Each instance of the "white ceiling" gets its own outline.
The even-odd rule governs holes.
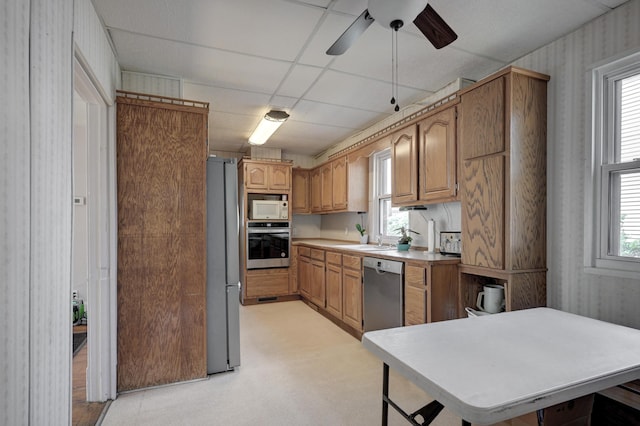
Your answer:
[[[210,146],[216,150],[243,152],[249,147],[247,139],[263,115],[270,109],[284,109],[291,116],[265,145],[296,154],[316,155],[394,113],[391,99],[391,31],[374,23],[344,55],[330,57],[324,53],[367,6],[366,0],[92,0],[113,41],[118,60],[123,70],[178,77],[184,80],[184,98],[210,102]],[[411,22],[399,32],[399,107],[420,101],[457,78],[477,80],[569,32],[627,0],[433,0],[430,4],[458,34],[457,41],[437,51]]]

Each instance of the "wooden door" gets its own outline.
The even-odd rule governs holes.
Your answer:
[[[206,285],[205,194],[207,109],[117,97],[117,190],[118,214],[117,353],[117,391],[123,391],[206,377],[206,356],[205,289]]]
[[[418,160],[417,125],[412,125],[398,131],[391,135],[392,159],[392,204],[404,204],[417,201],[418,197],[418,190],[417,186],[418,180]]]
[[[310,196],[310,173],[308,169],[294,168],[292,171],[292,187],[291,204],[293,213],[300,214],[310,213],[311,209]]]
[[[405,325],[415,325],[425,323],[427,318],[427,311],[425,285],[425,268],[408,265],[406,264],[405,269]]]
[[[322,179],[321,168],[317,167],[310,172],[311,188],[311,211],[314,213],[320,212],[322,209]]]
[[[299,294],[298,281],[298,245],[292,245],[290,252],[289,280],[289,294]]]
[[[269,174],[268,166],[266,164],[246,163],[245,166],[245,185],[247,189],[262,190],[268,190],[269,188],[268,174]]]
[[[456,264],[430,264],[427,270],[427,300],[428,309],[427,322],[433,322],[458,318],[458,269]]]
[[[505,147],[505,77],[500,77],[476,88],[462,95],[459,107],[459,138],[461,142],[462,160],[503,152]]]
[[[307,299],[311,299],[311,261],[308,257],[300,256],[298,260],[298,283],[300,294]]]
[[[455,107],[451,107],[423,120],[418,123],[419,135],[419,199],[425,201],[453,201],[456,196],[456,126]]]
[[[333,209],[333,186],[332,169],[331,162],[321,166],[321,209],[324,211],[329,211]]]
[[[328,263],[326,266],[326,307],[327,311],[339,319],[342,319],[343,288],[342,287],[342,267],[335,264]]]
[[[325,263],[317,260],[311,260],[311,281],[311,301],[317,305],[324,308],[325,306]]]
[[[362,314],[363,304],[362,297],[362,281],[361,270],[348,268],[344,265],[343,270],[343,320],[346,324],[359,331],[363,331]]]
[[[344,156],[331,162],[332,172],[332,187],[333,191],[332,196],[332,206],[334,210],[343,210],[348,208],[348,190],[347,157]]]
[[[271,164],[273,165],[269,165],[268,188],[269,190],[286,192],[290,190],[291,186],[291,166],[287,164],[288,165]]]
[[[464,161],[463,169],[462,202],[462,235],[466,238],[462,246],[462,263],[466,265],[480,266],[496,269],[504,269],[505,213],[505,158],[501,155],[490,157],[485,157],[473,160]]]

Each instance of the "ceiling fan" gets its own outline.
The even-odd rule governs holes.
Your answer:
[[[362,34],[374,21],[387,28],[397,31],[407,22],[412,21],[437,50],[446,46],[457,39],[457,35],[451,28],[427,2],[427,0],[368,0],[368,7],[362,13],[333,44],[326,52],[329,55],[339,55],[344,53]]]

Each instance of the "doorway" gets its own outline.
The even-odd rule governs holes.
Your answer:
[[[74,61],[74,74],[72,163],[73,211],[72,244],[72,300],[71,305],[81,312],[74,319],[75,327],[86,328],[86,361],[85,402],[104,402],[115,397],[115,370],[116,366],[115,339],[116,252],[115,191],[115,144],[109,128],[115,128],[113,106],[108,104],[87,72],[80,58],[76,57]]]

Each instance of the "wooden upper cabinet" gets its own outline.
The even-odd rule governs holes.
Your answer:
[[[469,266],[507,271],[522,271],[546,269],[546,95],[548,76],[514,67],[510,67],[462,91],[458,122],[459,127],[458,140],[462,154],[461,166],[462,248],[462,263]]]
[[[326,163],[321,168],[321,209],[324,211],[333,210],[333,188],[332,167],[331,163]]]
[[[268,190],[268,166],[264,164],[247,163],[245,167],[245,186],[250,189],[255,189]]]
[[[291,188],[291,165],[274,163],[258,162],[243,160],[245,164],[245,185],[246,189],[255,190],[267,191],[288,192]]]
[[[322,211],[322,180],[321,167],[314,168],[310,171],[311,193],[311,211],[314,213],[318,213]]]
[[[289,191],[291,188],[291,165],[273,165],[269,165],[269,189],[272,190]]]
[[[299,168],[292,168],[292,193],[290,203],[291,204],[293,213],[298,214],[311,213],[311,196],[310,191],[311,187],[310,178],[310,170]]]
[[[348,205],[348,192],[347,157],[345,156],[332,161],[331,165],[332,171],[332,209],[337,210],[346,209]]]
[[[459,138],[464,141],[462,145],[462,160],[498,153],[505,150],[505,83],[506,77],[503,76],[488,82],[462,95],[459,110]]]
[[[419,139],[419,174],[420,178],[418,186],[420,200],[427,202],[439,201],[440,202],[456,200],[457,167],[456,148],[456,110],[454,106],[424,119],[418,123]]]
[[[411,125],[395,132],[391,136],[392,162],[392,202],[394,205],[399,204],[407,204],[418,200],[418,190],[417,186],[418,180],[418,156],[417,125]]]
[[[368,157],[355,155],[344,155],[319,166],[311,171],[311,212],[316,213],[353,212],[368,211]]]

